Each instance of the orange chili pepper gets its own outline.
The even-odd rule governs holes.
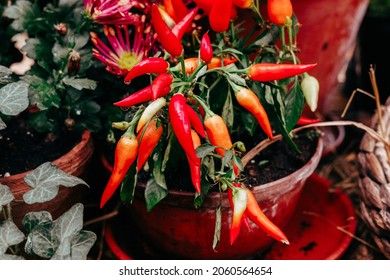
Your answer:
[[[276,24],[279,25],[283,25],[285,24],[287,19],[290,18],[291,20],[293,13],[293,8],[290,0],[268,0],[267,3],[267,9],[269,18],[271,22]]]

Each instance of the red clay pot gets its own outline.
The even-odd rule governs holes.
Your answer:
[[[69,209],[72,205],[81,200],[81,193],[77,186],[73,187],[60,187],[59,192],[55,198],[48,202],[42,203],[37,203],[30,205],[23,202],[23,194],[32,189],[24,181],[24,177],[31,171],[27,171],[22,173],[17,174],[7,177],[0,178],[0,183],[8,186],[11,190],[15,198],[15,200],[11,203],[13,219],[14,223],[20,228],[22,219],[27,212],[36,211],[49,211],[55,219]],[[66,173],[76,176],[82,176],[84,173],[94,150],[94,143],[90,131],[85,131],[82,135],[80,142],[72,149],[70,151],[54,161],[52,163]]]
[[[232,259],[249,258],[271,246],[274,241],[255,225],[250,222],[250,230],[242,227],[238,237],[232,247],[229,242],[229,231],[232,214],[226,193],[223,193],[222,202],[222,215],[221,240],[214,252],[212,247],[215,222],[215,210],[219,202],[220,194],[216,193],[208,195],[200,209],[195,209],[193,205],[194,193],[186,192],[170,191],[167,197],[147,213],[144,196],[144,187],[140,186],[136,188],[135,200],[129,207],[129,214],[132,225],[140,230],[140,234],[158,249],[166,253],[167,258],[212,259]],[[317,148],[311,159],[300,169],[286,177],[270,183],[253,187],[253,192],[258,202],[269,219],[283,229],[287,224],[292,216],[306,179],[314,172],[320,160],[323,148],[323,143],[321,138]]]

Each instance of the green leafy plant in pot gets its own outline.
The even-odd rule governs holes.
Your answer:
[[[93,55],[105,64],[108,70],[121,78],[129,86],[140,79],[148,77],[150,83],[116,101],[114,105],[127,111],[126,119],[114,121],[113,127],[123,131],[115,147],[113,168],[102,196],[100,205],[102,209],[118,193],[122,202],[128,204],[133,223],[153,242],[167,254],[189,258],[246,258],[268,247],[275,240],[288,244],[290,240],[282,231],[293,211],[304,182],[318,164],[322,148],[320,132],[312,129],[298,134],[295,127],[318,121],[301,116],[306,104],[315,112],[317,103],[319,86],[315,77],[308,75],[317,63],[301,64],[297,55],[296,39],[299,23],[288,0],[285,7],[277,1],[270,1],[266,4],[258,1],[164,1],[155,3],[151,1],[137,2],[119,7],[115,2],[84,1],[85,12],[91,20],[101,25],[105,36],[90,32],[95,47]],[[288,160],[297,159],[295,169],[266,181],[256,182],[252,175],[258,172],[258,166],[252,162],[260,150],[267,146],[274,149],[271,154],[291,154]],[[149,55],[131,64],[136,58],[128,43],[140,30],[155,39]],[[245,19],[255,21],[255,28],[244,35],[235,16],[243,9],[248,9],[253,17]],[[271,166],[271,174],[277,173],[277,165],[268,165],[271,160],[263,162],[263,171]],[[269,18],[265,19],[260,12],[259,5],[267,5]],[[124,12],[125,20],[133,16],[133,23],[124,25],[118,11]],[[177,213],[172,210],[182,207]],[[305,147],[310,147],[305,155]],[[138,21],[140,10],[142,15]]]

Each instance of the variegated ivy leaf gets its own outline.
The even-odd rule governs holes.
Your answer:
[[[88,185],[85,181],[79,178],[72,175],[66,173],[50,162],[46,162],[41,165],[31,172],[25,176],[24,180],[26,184],[30,186],[32,190],[25,192],[23,196],[24,201],[28,204],[39,203],[46,202],[54,198],[58,193],[60,185],[66,187],[73,187],[80,184]]]
[[[14,196],[11,191],[9,187],[0,183],[0,213],[1,211],[1,206],[7,205],[9,203],[14,199]]]
[[[0,254],[0,260],[23,260],[25,259],[21,256],[9,254]]]
[[[76,236],[82,228],[83,224],[83,211],[84,207],[82,203],[77,203],[71,207],[68,211],[61,215],[58,219],[53,222],[53,233],[59,241],[59,246],[57,254],[64,256],[70,252],[70,242],[74,236]]]
[[[25,252],[31,255],[35,254],[41,257],[41,258],[50,259],[58,246],[59,242],[53,234],[52,227],[50,226],[39,226],[34,228],[34,229],[27,237],[25,248]]]
[[[75,236],[72,241],[71,258],[73,260],[86,260],[87,258],[88,253],[96,241],[97,237],[95,233],[90,231],[82,230],[81,230],[78,235]]]
[[[0,89],[0,112],[6,115],[14,116],[17,115],[26,109],[29,103],[28,96],[28,84],[23,82],[16,82],[8,84]]]
[[[19,244],[20,243],[25,239],[23,232],[18,229],[16,225],[12,222],[7,220],[1,224],[0,225],[0,255],[5,253],[8,248],[8,247]]]
[[[12,72],[8,67],[7,67],[0,65],[0,84],[7,84],[11,82],[12,80],[12,76],[11,78]]]
[[[52,215],[47,211],[40,211],[38,212],[30,212],[26,214],[23,218],[22,222],[25,229],[28,233],[32,232],[34,229],[40,226],[45,226],[49,225],[53,222]]]

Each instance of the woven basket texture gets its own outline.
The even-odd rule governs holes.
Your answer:
[[[384,143],[375,139],[366,133],[361,140],[360,147],[358,154],[359,172],[359,186],[361,197],[360,207],[362,218],[366,223],[371,231],[371,234],[375,242],[386,258],[390,259],[390,167],[389,163],[390,159],[387,155]],[[381,109],[382,115],[382,123],[384,130],[384,135],[382,135],[388,142],[390,138],[390,97]],[[378,111],[372,116],[370,126],[380,134],[380,129],[378,117]]]

